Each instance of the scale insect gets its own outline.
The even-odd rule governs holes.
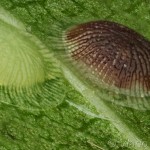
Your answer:
[[[70,68],[76,73],[81,80],[88,83],[88,85],[92,86],[97,93],[100,97],[109,101],[114,102],[121,105],[138,109],[150,109],[150,42],[144,37],[135,31],[121,24],[109,21],[93,21],[81,24],[80,24],[67,29],[63,32],[62,39],[63,48],[65,51],[64,55]]]

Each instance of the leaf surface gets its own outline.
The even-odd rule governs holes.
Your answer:
[[[10,85],[20,85],[14,75],[14,82],[7,77],[2,81],[0,77],[0,85],[5,87],[1,88],[0,111],[0,150],[10,150],[14,149],[19,150],[35,149],[44,150],[67,149],[74,150],[78,149],[83,150],[116,150],[122,149],[127,150],[132,149],[139,150],[150,149],[150,111],[142,111],[124,107],[106,102],[102,100],[88,87],[71,72],[69,68],[62,64],[62,62],[57,60],[55,45],[51,37],[58,37],[58,34],[71,26],[82,22],[86,22],[92,20],[109,20],[118,22],[134,29],[146,37],[150,39],[149,24],[150,19],[149,14],[150,6],[147,1],[133,0],[135,1],[121,1],[117,0],[111,1],[108,0],[104,1],[100,0],[91,1],[83,0],[79,1],[73,0],[65,0],[61,1],[51,0],[1,0],[0,4],[5,10],[0,11],[0,23],[7,23],[7,26],[0,24],[0,40],[5,38],[5,46],[3,41],[0,46],[0,52],[8,45],[11,46],[12,42],[16,47],[16,52],[21,51],[25,44],[30,48],[34,57],[29,59],[30,60],[38,56],[43,61],[42,57],[46,58],[41,68],[44,73],[40,70],[36,80],[25,82],[29,84],[21,84],[21,87],[28,86],[23,90],[17,89],[17,95],[13,90]],[[8,37],[7,31],[12,35],[17,34],[16,38],[11,38],[10,43]],[[19,50],[18,38],[23,45]],[[33,73],[29,72],[30,77],[36,74],[33,68]],[[35,50],[39,48],[41,55],[37,54]],[[32,70],[33,65],[29,65],[28,69]],[[27,87],[32,85],[36,85],[36,87]],[[11,47],[8,53],[10,57]],[[16,60],[15,57],[11,64]],[[30,57],[22,57],[26,59]],[[27,76],[23,76],[25,80]],[[29,61],[25,61],[27,63],[27,65]],[[7,68],[6,70],[11,70]]]

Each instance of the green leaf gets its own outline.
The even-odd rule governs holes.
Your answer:
[[[104,101],[97,96],[92,89],[78,79],[74,73],[61,61],[57,55],[56,48],[60,42],[58,37],[61,32],[66,30],[70,26],[83,22],[103,19],[115,21],[131,27],[148,38],[150,38],[149,25],[150,18],[149,13],[150,7],[147,1],[133,0],[135,1],[122,1],[116,0],[112,1],[108,0],[104,1],[100,0],[90,1],[83,0],[79,1],[75,0],[66,0],[62,1],[50,0],[1,0],[0,4],[4,9],[0,8],[0,64],[1,62],[0,72],[0,150],[17,150],[37,149],[42,150],[61,149],[100,150],[105,149],[111,150],[122,149],[127,150],[131,149],[139,150],[150,149],[150,114],[150,110],[144,111],[124,107]]]

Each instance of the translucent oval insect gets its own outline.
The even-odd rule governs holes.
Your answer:
[[[95,89],[101,98],[129,107],[140,109],[150,109],[150,42],[145,38],[141,35],[133,30],[123,25],[114,22],[106,21],[94,21],[77,25],[66,30],[63,34],[63,43],[65,51],[65,55],[68,59],[68,63],[81,80],[87,83]]]

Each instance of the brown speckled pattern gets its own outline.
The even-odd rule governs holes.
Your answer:
[[[66,33],[66,42],[70,49],[70,53],[72,58],[77,61],[81,61],[93,70],[97,74],[100,76],[100,79],[109,84],[113,84],[115,87],[123,89],[138,89],[138,91],[142,91],[147,92],[150,90],[150,42],[142,36],[131,29],[122,25],[113,22],[105,21],[95,21],[91,22],[82,24],[70,29]]]

